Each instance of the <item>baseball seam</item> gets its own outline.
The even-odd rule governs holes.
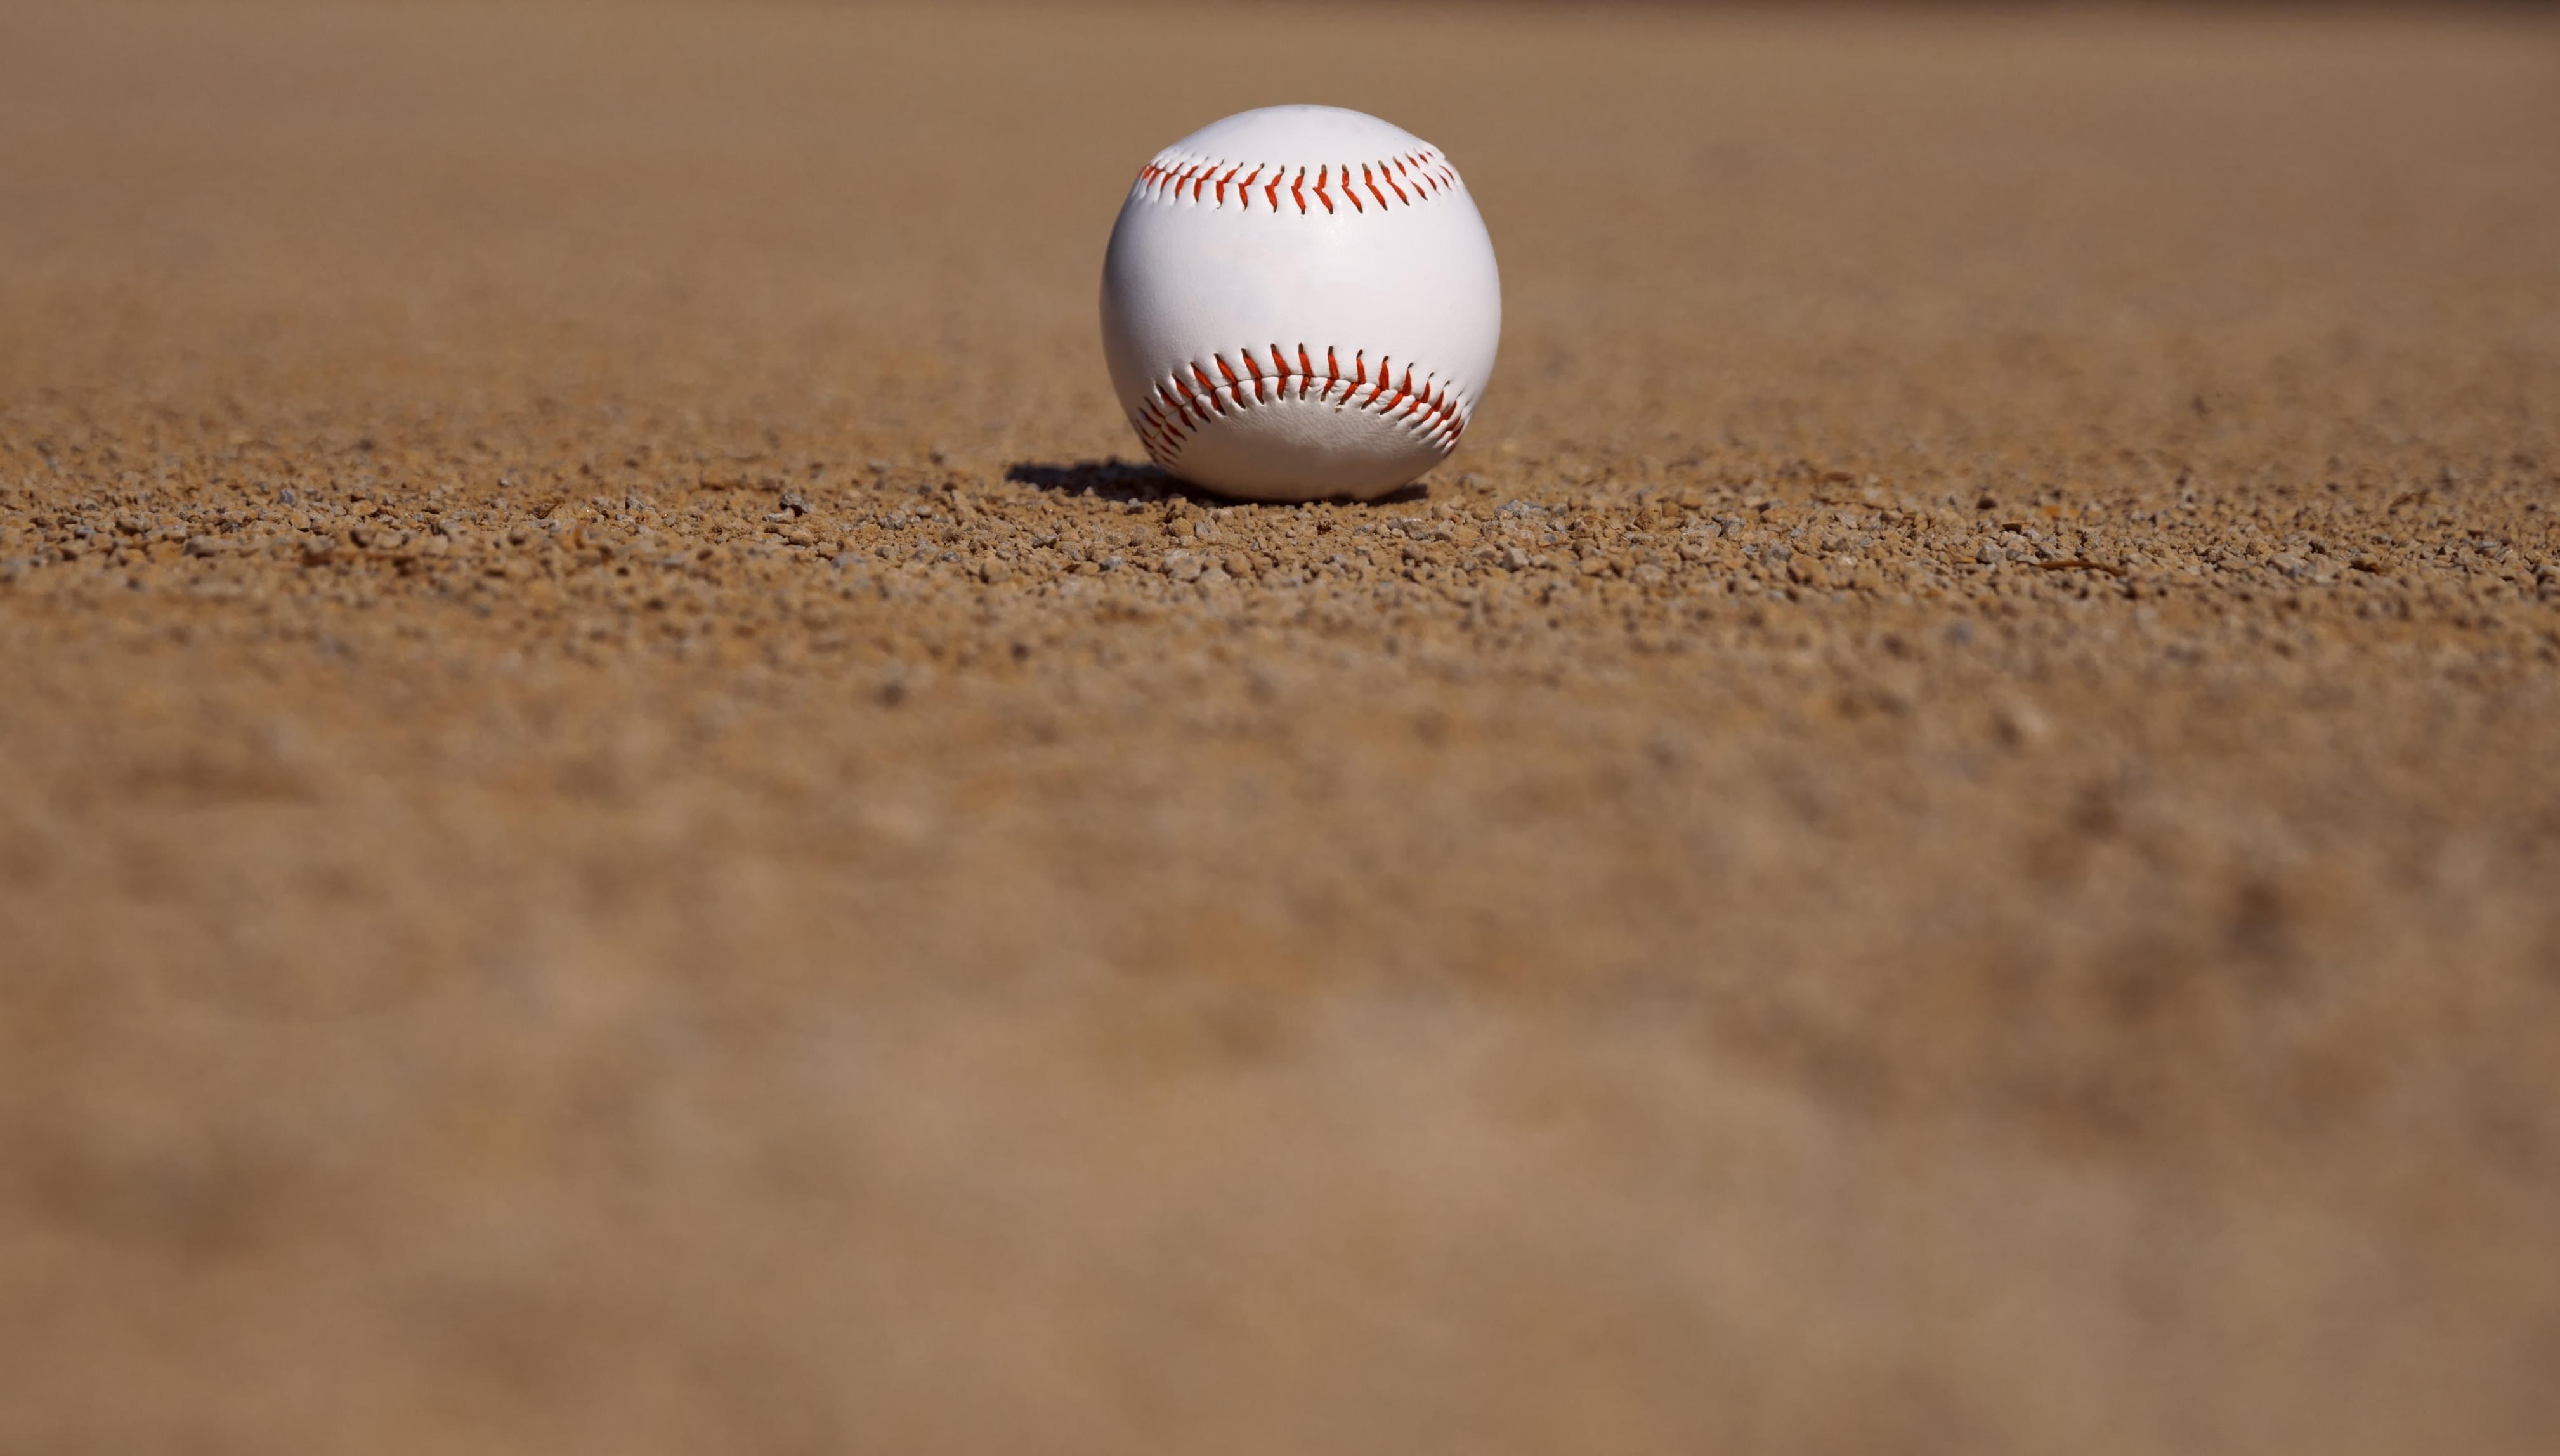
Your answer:
[[[1154,202],[1180,202],[1223,208],[1232,192],[1239,209],[1249,214],[1259,202],[1264,212],[1281,213],[1291,204],[1302,216],[1319,207],[1328,215],[1339,214],[1338,201],[1348,205],[1357,216],[1397,206],[1412,208],[1460,189],[1456,171],[1431,147],[1410,153],[1361,163],[1318,164],[1311,180],[1308,166],[1213,159],[1168,148],[1143,169],[1133,187],[1133,195]]]
[[[1418,384],[1409,363],[1397,383],[1391,359],[1383,355],[1373,374],[1362,351],[1356,351],[1353,372],[1344,374],[1335,347],[1326,347],[1321,371],[1308,345],[1297,346],[1295,369],[1280,344],[1268,346],[1269,374],[1250,348],[1236,351],[1243,373],[1221,353],[1210,356],[1219,378],[1196,361],[1157,380],[1129,416],[1154,461],[1170,469],[1192,437],[1205,425],[1251,408],[1291,402],[1312,402],[1362,410],[1420,433],[1445,457],[1469,423],[1470,406],[1448,384],[1425,372]]]

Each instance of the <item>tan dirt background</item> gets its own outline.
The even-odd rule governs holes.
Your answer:
[[[2551,1451],[2560,1437],[2560,35],[2533,14],[2229,18],[2209,14],[535,6],[0,7],[0,1450],[11,1452]],[[1374,507],[1235,508],[1167,488],[1111,404],[1092,314],[1101,244],[1135,168],[1206,119],[1283,98],[1371,108],[1448,148],[1478,194],[1507,269],[1505,354],[1475,428],[1424,488]]]

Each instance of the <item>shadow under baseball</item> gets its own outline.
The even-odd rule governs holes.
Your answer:
[[[1088,496],[1107,500],[1151,502],[1172,498],[1186,498],[1205,506],[1249,506],[1291,510],[1300,503],[1261,501],[1227,496],[1202,489],[1176,478],[1154,464],[1126,462],[1114,457],[1103,460],[1085,460],[1066,463],[1032,461],[1017,462],[1007,467],[1004,479],[1066,495]],[[1419,481],[1365,502],[1344,497],[1323,498],[1324,503],[1347,505],[1402,505],[1427,499],[1428,487]]]

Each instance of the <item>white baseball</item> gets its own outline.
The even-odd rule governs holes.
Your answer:
[[[1250,110],[1213,123],[1161,152],[1140,174],[1120,214],[1105,258],[1101,307],[1107,361],[1119,399],[1152,458],[1170,473],[1212,491],[1252,499],[1375,498],[1411,482],[1447,456],[1474,413],[1497,355],[1501,307],[1497,262],[1483,222],[1458,174],[1436,148],[1371,115],[1330,106],[1289,105]]]

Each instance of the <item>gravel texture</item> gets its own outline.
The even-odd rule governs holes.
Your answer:
[[[0,7],[0,1450],[460,1451],[2548,1451],[2560,1443],[2560,31],[2532,13],[2236,18],[2192,11],[2008,14],[767,8]],[[1137,465],[1094,337],[1099,250],[1134,168],[1207,118],[1283,98],[1361,105],[1444,145],[1470,179],[1507,269],[1505,356],[1459,453],[1379,505],[1229,506]]]

